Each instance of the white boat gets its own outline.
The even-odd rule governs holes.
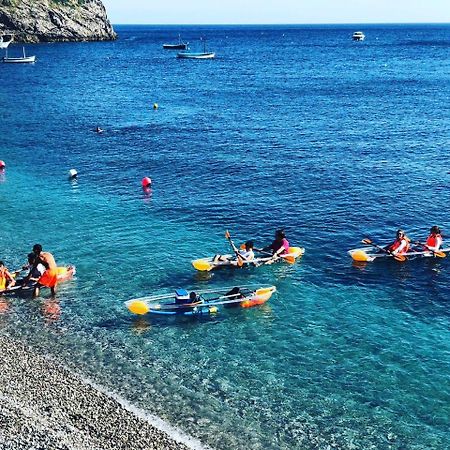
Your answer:
[[[361,31],[355,31],[352,36],[352,40],[357,41],[363,41],[365,38],[365,36],[363,32]]]
[[[180,52],[177,54],[177,58],[192,59],[211,59],[215,58],[215,53],[213,52],[197,52],[183,51],[185,52]]]
[[[177,53],[177,58],[192,59],[211,59],[215,58],[215,52],[208,52],[206,49],[206,40],[203,40],[203,52],[193,52],[189,50],[184,51]]]
[[[9,40],[5,40],[8,35],[4,35],[0,36],[0,49],[7,49],[9,45],[13,40],[13,35],[9,35],[10,39]]]
[[[34,63],[36,60],[36,56],[26,56],[25,52],[25,48],[23,46],[23,56],[21,57],[10,57],[8,56],[8,52],[6,49],[6,56],[1,59],[5,63]]]

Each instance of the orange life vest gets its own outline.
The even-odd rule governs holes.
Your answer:
[[[442,236],[439,234],[432,234],[427,238],[426,243],[426,245],[430,247],[435,248],[436,247],[438,243],[438,239],[440,239],[442,243]]]
[[[404,247],[400,253],[402,254],[406,253],[409,249],[410,248],[409,241],[407,238],[404,238],[400,239],[396,239],[393,244],[391,244],[388,248],[388,250],[392,252],[396,250],[401,246],[403,242],[406,242],[406,246]]]

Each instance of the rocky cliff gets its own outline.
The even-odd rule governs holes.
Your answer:
[[[117,37],[107,17],[105,8],[101,0],[0,0],[0,34],[14,34],[14,41],[31,42],[112,40]]]

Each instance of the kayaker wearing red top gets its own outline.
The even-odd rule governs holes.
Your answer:
[[[386,247],[386,251],[387,250],[394,255],[401,255],[407,253],[410,247],[410,240],[405,234],[403,230],[398,230],[396,236],[396,240],[390,245]]]
[[[426,241],[426,247],[430,250],[436,252],[438,252],[443,243],[443,239],[442,237],[440,228],[437,226],[433,226],[430,230],[430,234],[428,237]]]
[[[288,253],[289,249],[289,243],[286,237],[284,230],[280,229],[275,232],[275,239],[270,246],[264,248],[263,251],[271,251],[273,255],[273,260],[276,260],[280,255]]]

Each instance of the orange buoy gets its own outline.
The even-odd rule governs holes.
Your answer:
[[[149,188],[151,186],[152,182],[151,178],[147,177],[145,177],[143,178],[141,183],[143,188]]]

